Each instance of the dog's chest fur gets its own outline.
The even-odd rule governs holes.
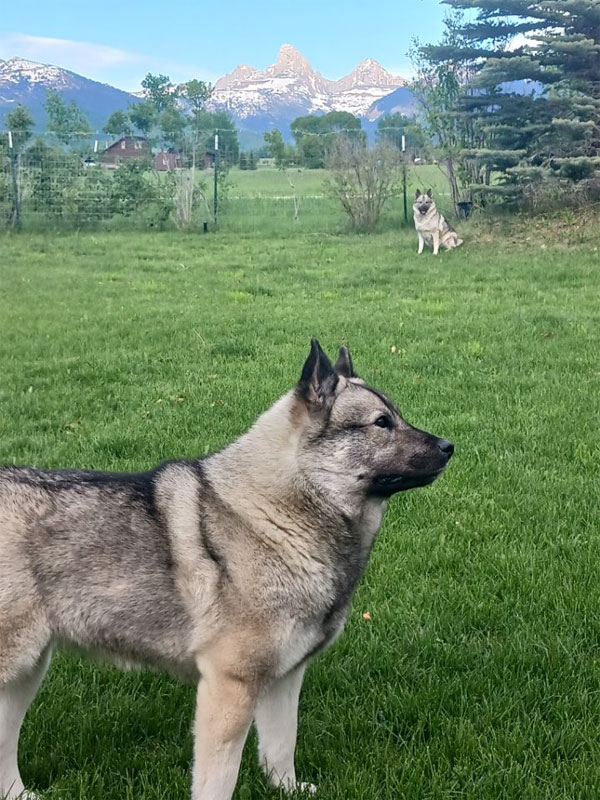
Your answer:
[[[425,233],[430,233],[443,230],[445,221],[441,214],[439,214],[435,205],[433,205],[426,214],[422,214],[417,210],[414,211],[414,221],[416,230]]]

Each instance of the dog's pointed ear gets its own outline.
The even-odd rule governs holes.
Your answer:
[[[415,199],[419,199],[418,198],[422,193],[420,189],[416,189],[415,195]]]
[[[432,190],[430,187],[427,192],[427,195],[431,200],[432,196]]]
[[[335,395],[335,391],[339,378],[331,364],[329,359],[322,349],[318,341],[314,337],[311,341],[311,350],[303,368],[300,380],[297,386],[297,392],[308,405],[316,407],[325,407]]]
[[[356,377],[353,368],[352,358],[348,350],[345,346],[340,347],[338,358],[334,366],[334,369],[337,374],[345,378],[351,378]]]

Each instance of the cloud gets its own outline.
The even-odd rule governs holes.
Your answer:
[[[0,59],[9,59],[16,56],[26,59],[61,67],[102,82],[110,83],[126,90],[135,91],[140,90],[140,81],[147,72],[158,72],[167,73],[174,82],[181,82],[195,77],[213,82],[219,77],[201,67],[160,59],[135,52],[96,43],[38,36],[15,32],[0,36]]]
[[[85,70],[109,69],[123,65],[140,63],[144,57],[139,54],[101,44],[30,35],[19,33],[10,33],[0,37],[0,51],[6,59],[16,54],[23,58],[53,64],[76,71]]]

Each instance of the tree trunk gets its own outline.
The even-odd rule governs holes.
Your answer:
[[[450,188],[453,207],[455,216],[458,216],[458,207],[459,195],[456,177],[454,169],[453,159],[450,156],[446,161],[447,171]]]

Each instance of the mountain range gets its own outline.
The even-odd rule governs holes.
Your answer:
[[[281,48],[276,62],[262,72],[244,63],[216,82],[211,100],[212,108],[227,110],[242,127],[257,132],[276,127],[286,133],[292,120],[301,115],[326,113],[330,111],[346,111],[372,122],[382,115],[379,105],[384,98],[395,94],[396,105],[404,111],[414,108],[414,101],[406,79],[392,75],[373,59],[368,59],[360,63],[354,71],[339,80],[328,80],[315,70],[299,51],[285,43]]]
[[[326,113],[330,111],[347,111],[363,119],[366,128],[371,127],[382,114],[398,112],[407,113],[414,111],[414,101],[405,78],[389,74],[374,58],[361,62],[353,72],[337,80],[325,79],[292,45],[286,44],[281,47],[276,63],[261,71],[243,64],[217,81],[209,105],[210,110],[226,110],[236,122],[240,131],[256,138],[266,130],[277,127],[288,137],[290,121],[301,115]],[[140,101],[140,94],[132,94],[58,67],[17,58],[0,61],[0,128],[5,127],[4,118],[19,102],[29,109],[39,130],[43,130],[46,123],[44,105],[47,90],[56,90],[69,102],[74,100],[85,113],[94,128],[100,130],[113,110],[123,110],[133,103]]]

